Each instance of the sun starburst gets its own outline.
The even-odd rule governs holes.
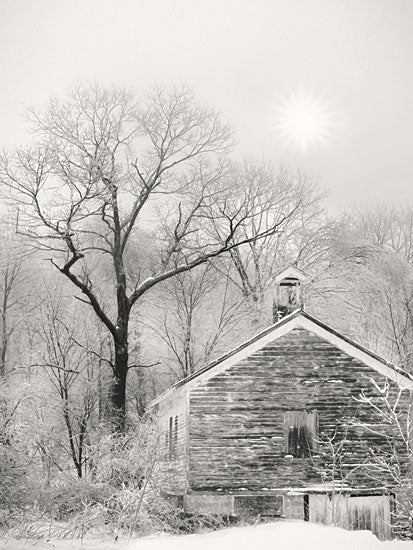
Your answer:
[[[303,91],[291,94],[288,98],[280,102],[274,109],[274,129],[280,136],[284,140],[289,144],[305,152],[317,145],[327,145],[333,133],[334,122],[332,113],[328,103],[320,97],[312,93]]]

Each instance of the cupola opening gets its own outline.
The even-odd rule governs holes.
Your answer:
[[[310,281],[310,277],[304,272],[292,265],[277,273],[273,280],[273,322],[279,321],[280,319],[298,309],[304,309],[304,297],[305,285]]]

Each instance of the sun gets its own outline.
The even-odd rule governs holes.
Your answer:
[[[321,97],[309,92],[302,92],[293,93],[274,108],[274,130],[289,144],[305,152],[318,145],[328,145],[329,141],[333,134],[333,129],[334,125],[333,116],[328,103]]]

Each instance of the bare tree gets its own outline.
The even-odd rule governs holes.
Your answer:
[[[391,204],[381,201],[377,201],[373,203],[368,203],[348,211],[344,217],[346,224],[354,230],[365,237],[367,241],[374,245],[389,249],[400,255],[406,262],[411,263],[413,260],[413,206],[409,204]]]
[[[23,452],[23,446],[21,440],[21,421],[19,418],[19,410],[24,399],[22,395],[18,396],[12,395],[11,388],[6,386],[3,379],[2,387],[0,389],[0,503],[2,511],[1,518],[3,522],[10,511],[24,500],[24,495],[27,485],[26,473],[27,473],[28,462],[27,458]]]
[[[21,350],[17,342],[24,340],[23,335],[25,323],[33,309],[33,304],[30,298],[30,287],[29,274],[33,264],[29,256],[27,248],[9,229],[8,224],[4,222],[2,226],[3,238],[0,248],[0,377],[3,377],[14,369]],[[13,335],[15,338],[12,344]]]
[[[345,223],[340,222],[330,225],[328,252],[316,271],[310,290],[307,294],[307,301],[312,311],[327,322],[331,322],[347,334],[391,361],[410,370],[413,335],[413,317],[412,312],[413,282],[411,267],[403,256],[389,247],[367,239],[365,235]]]
[[[265,235],[265,237],[249,241],[245,247],[231,249],[229,253],[233,269],[229,275],[233,282],[240,290],[245,300],[252,303],[261,301],[268,284],[275,272],[290,263],[308,268],[319,261],[324,252],[322,237],[325,223],[323,216],[322,200],[325,194],[313,179],[302,173],[279,167],[267,162],[248,159],[232,174],[233,186],[242,190],[253,203],[259,204],[262,200],[268,205],[268,209],[257,208],[249,230],[254,234],[259,235],[264,227],[283,221],[278,232]],[[291,213],[285,221],[286,212]],[[239,238],[244,238],[240,231]]]
[[[60,439],[61,446],[70,458],[80,479],[84,474],[87,461],[87,443],[93,417],[97,417],[98,399],[98,373],[99,359],[98,355],[88,343],[88,333],[85,322],[76,321],[77,316],[75,311],[71,320],[69,315],[65,311],[64,304],[61,298],[49,294],[40,307],[41,313],[38,319],[38,351],[36,361],[31,366],[42,370],[58,398],[57,410],[60,410],[66,436]],[[48,453],[44,443],[37,439],[36,443],[43,457]],[[58,460],[54,459],[54,463],[59,468]],[[48,459],[53,458],[48,455]]]
[[[44,112],[30,111],[30,117],[37,140],[33,146],[2,157],[0,165],[0,181],[12,191],[13,200],[19,204],[18,228],[40,249],[47,252],[50,261],[82,294],[78,298],[90,306],[111,335],[114,348],[112,402],[115,429],[122,431],[125,426],[125,397],[128,368],[128,344],[129,324],[132,308],[147,292],[163,281],[190,270],[240,246],[274,234],[296,212],[297,206],[289,206],[275,218],[264,213],[272,211],[264,195],[245,189],[234,197],[229,182],[230,166],[225,157],[232,140],[229,127],[221,123],[215,111],[195,103],[192,93],[186,87],[154,88],[138,103],[126,90],[105,89],[98,85],[87,87],[82,85],[73,88],[67,100],[52,99]],[[140,244],[143,226],[152,229],[146,260],[132,273],[128,273],[126,259],[131,248]],[[102,266],[111,272],[112,292],[102,287]],[[251,223],[260,218],[260,225],[252,230]]]
[[[166,345],[169,353],[168,358],[168,363],[177,366],[179,371],[174,373],[177,378],[185,377],[195,372],[210,361],[218,344],[234,326],[242,314],[242,302],[233,298],[230,279],[223,274],[229,269],[221,262],[219,272],[210,262],[190,272],[177,275],[166,286],[162,295],[166,306],[163,311],[161,323],[154,323],[153,329]]]
[[[10,310],[15,306],[18,301],[18,298],[12,296],[18,281],[21,270],[21,262],[12,263],[6,262],[6,264],[0,268],[0,274],[1,278],[0,283],[0,288],[2,295],[2,300],[0,306],[1,330],[0,366],[0,376],[4,376],[6,373],[6,363],[9,345],[9,340],[16,327],[15,323],[10,321]]]
[[[391,353],[391,359],[397,362],[407,369],[411,369],[411,364],[413,337],[413,280],[411,266],[413,259],[413,206],[408,204],[390,204],[382,202],[374,202],[352,210],[346,213],[343,222],[352,230],[354,237],[364,241],[365,247],[369,246],[374,252],[369,275],[370,279],[376,287],[376,293],[372,310],[373,316],[378,317],[379,335],[383,332]],[[386,330],[381,331],[384,323]]]

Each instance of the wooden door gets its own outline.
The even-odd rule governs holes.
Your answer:
[[[386,540],[391,538],[391,526],[390,503],[390,497],[387,495],[375,495],[371,496],[354,496],[348,498],[348,514],[349,528],[352,530],[370,530],[381,540]]]
[[[391,527],[390,498],[388,495],[354,496],[338,494],[314,494],[309,496],[309,521],[329,525],[334,525],[351,530],[370,530],[381,540],[387,540],[391,538]]]

